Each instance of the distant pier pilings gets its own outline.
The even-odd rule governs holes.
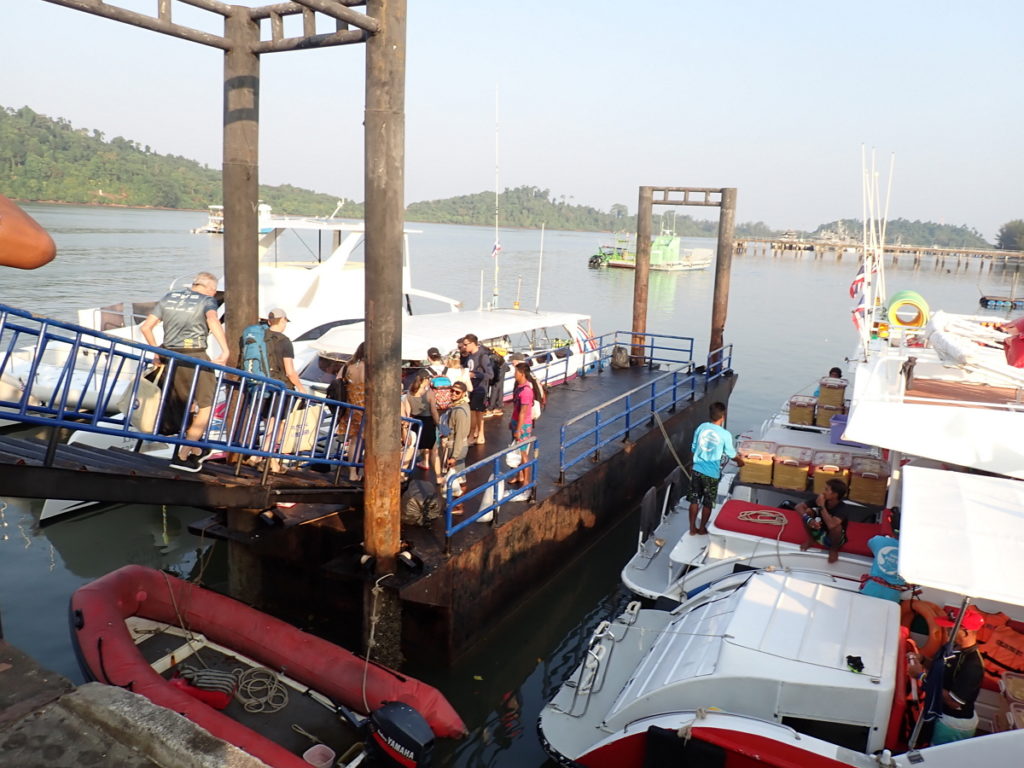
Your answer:
[[[977,264],[979,271],[987,267],[990,272],[996,267],[1019,271],[1024,263],[1024,252],[992,249],[964,248],[946,248],[942,247],[898,244],[887,244],[884,249],[893,266],[908,264],[916,270],[924,266],[951,271],[969,270],[972,264]],[[787,239],[747,238],[736,238],[735,243],[735,255],[769,256],[776,259],[785,257],[822,259],[829,258],[840,261],[847,257],[858,262],[862,256],[863,244],[858,242]]]

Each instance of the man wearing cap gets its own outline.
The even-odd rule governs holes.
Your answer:
[[[941,715],[936,719],[931,744],[936,745],[973,737],[978,724],[978,719],[974,704],[980,691],[984,675],[983,661],[977,646],[977,632],[984,624],[984,616],[973,606],[969,606],[952,641],[955,648],[951,654],[944,657],[942,689]],[[938,618],[935,623],[948,629],[955,626],[959,611],[952,610],[949,618]],[[921,667],[919,661],[908,666],[912,675],[921,676]]]
[[[217,278],[209,272],[200,272],[195,277],[190,287],[172,291],[160,299],[140,327],[141,332],[149,345],[156,346],[155,329],[158,324],[163,323],[163,338],[162,347],[197,360],[211,361],[206,352],[208,337],[211,333],[220,347],[220,353],[212,362],[223,366],[227,361],[227,341],[217,314],[217,303],[214,298],[217,291]],[[167,407],[184,409],[192,393],[193,414],[185,436],[188,440],[200,441],[209,422],[215,392],[215,376],[210,369],[201,369],[196,375],[196,366],[175,359],[175,372]],[[188,472],[198,472],[208,452],[192,446],[180,446],[170,465]],[[195,385],[193,394],[193,376]]]
[[[271,310],[268,316],[268,331],[266,335],[267,355],[270,369],[269,373],[270,377],[282,382],[289,388],[299,392],[305,392],[294,366],[294,348],[292,342],[284,333],[289,320],[284,309],[276,308]]]
[[[468,386],[462,381],[457,381],[452,384],[452,403],[447,412],[449,425],[451,432],[448,445],[447,455],[444,468],[445,472],[459,472],[465,469],[465,461],[468,451],[468,438],[471,425],[471,418],[468,399]],[[465,481],[463,476],[462,481],[454,490],[454,496],[460,496],[464,490]],[[451,512],[458,515],[462,510],[461,505],[457,505]]]

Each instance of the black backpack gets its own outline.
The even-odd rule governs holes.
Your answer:
[[[492,381],[499,379],[506,362],[505,357],[500,354],[491,348],[487,347],[483,347],[484,351],[488,355],[492,370]]]

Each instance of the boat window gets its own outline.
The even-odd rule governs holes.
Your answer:
[[[297,342],[302,341],[309,341],[317,339],[329,330],[341,326],[359,322],[363,322],[363,318],[353,318],[333,321],[322,324],[305,332],[293,340]]]
[[[862,753],[867,752],[868,748],[869,727],[827,721],[792,717],[782,717],[782,724],[792,728],[800,733],[819,739]]]
[[[337,375],[344,363],[342,359],[317,355],[314,359],[299,372],[300,380],[327,385],[338,376]]]

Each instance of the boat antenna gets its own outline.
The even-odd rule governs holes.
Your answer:
[[[537,287],[536,291],[535,312],[539,312],[539,307],[541,291],[544,245],[545,230],[546,222],[542,222],[540,249],[539,253]]]
[[[513,309],[520,309],[520,302],[522,283],[522,276],[517,274],[517,284],[516,297],[513,303]]]
[[[494,282],[492,294],[492,308],[498,308],[499,292],[500,255],[501,249],[499,229],[499,199],[500,187],[499,144],[499,90],[496,84],[495,107],[495,201],[494,220],[495,238],[491,256],[494,262]]]

